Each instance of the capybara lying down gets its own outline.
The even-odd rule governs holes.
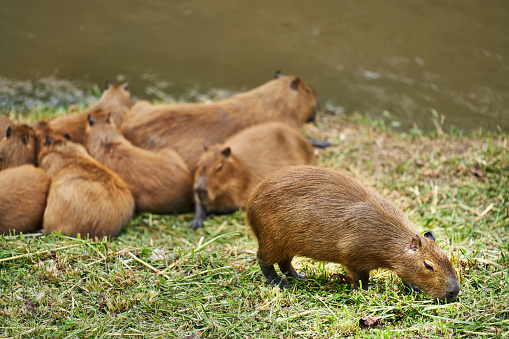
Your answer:
[[[26,125],[21,125],[11,124],[0,137],[0,170],[12,167],[20,166],[24,164],[36,164],[35,145],[35,141],[34,132],[32,128]]]
[[[196,209],[195,217],[189,227],[193,229],[203,226],[203,221],[207,212],[229,212],[244,207],[250,194],[259,183],[279,169],[288,166],[297,165],[316,164],[317,160],[312,145],[294,129],[286,124],[276,122],[257,125],[247,128],[227,139],[224,144],[215,145],[202,154],[195,173],[194,190]]]
[[[204,145],[212,145],[223,142],[229,137],[247,127],[262,123],[278,121],[285,122],[295,128],[299,128],[305,123],[314,119],[318,106],[318,102],[314,91],[311,87],[298,77],[289,75],[282,75],[250,91],[236,95],[228,99],[212,103],[193,103],[153,106],[151,110],[146,109],[148,104],[144,103],[139,112],[135,109],[126,115],[121,126],[121,132],[135,145],[146,149],[155,150],[170,147],[182,156],[192,173],[194,173]]]
[[[6,115],[0,113],[0,136],[6,135],[5,134],[5,133],[8,127],[12,125],[12,122],[8,119]]]
[[[257,256],[262,271],[268,283],[286,285],[277,274],[273,265],[277,263],[281,271],[290,277],[300,279],[304,276],[297,273],[291,263],[293,256],[303,256],[317,260],[341,263],[353,277],[355,289],[361,282],[363,290],[368,288],[369,271],[379,268],[392,269],[414,291],[422,290],[434,298],[450,301],[455,299],[460,289],[457,276],[448,258],[436,244],[433,232],[428,230],[422,237],[403,212],[392,203],[372,189],[364,186],[352,178],[332,170],[310,166],[299,166],[283,169],[261,183],[249,198],[246,208],[247,222],[258,239],[259,247]]]
[[[90,154],[97,160],[115,172],[126,182],[134,197],[137,211],[164,214],[190,212],[192,208],[192,178],[190,172],[182,158],[172,149],[163,149],[156,151],[150,151],[134,146],[119,132],[111,118],[110,114],[103,110],[99,110],[90,114],[88,118],[88,125],[86,130],[85,145]]]
[[[39,165],[50,177],[52,181],[50,187],[43,222],[43,230],[48,233],[59,231],[64,235],[75,236],[79,233],[83,237],[116,236],[133,215],[135,205],[132,195],[126,183],[115,173],[98,162],[90,156],[82,145],[63,139],[53,139],[47,135],[46,141],[42,146],[38,159]]]
[[[114,121],[119,126],[123,118],[127,113],[133,104],[130,91],[129,91],[127,83],[122,83],[110,84],[106,81],[105,89],[97,102],[82,112],[77,114],[72,114],[66,115],[53,119],[48,122],[49,127],[55,131],[62,134],[68,134],[73,142],[79,143],[83,143],[88,114],[97,110],[98,109],[103,109],[111,113]]]
[[[24,165],[6,169],[0,172],[0,234],[8,234],[13,231],[27,233],[32,233],[42,226],[43,214],[46,205],[46,201],[50,182],[49,176],[42,170],[31,165]]]

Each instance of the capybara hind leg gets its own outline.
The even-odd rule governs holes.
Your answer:
[[[261,270],[263,274],[266,279],[268,285],[276,285],[280,287],[281,289],[287,287],[289,284],[280,277],[278,275],[275,270],[274,265],[270,264],[267,264],[264,259],[260,258],[259,254],[258,256],[258,260]]]
[[[305,275],[304,273],[297,273],[293,266],[291,262],[293,258],[290,258],[279,262],[278,265],[281,271],[288,277],[292,277],[299,280],[304,279]]]
[[[369,271],[361,270],[349,270],[351,273],[353,280],[353,288],[358,290],[361,285],[363,290],[368,290],[369,275]]]

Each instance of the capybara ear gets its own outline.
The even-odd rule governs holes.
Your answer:
[[[300,82],[300,78],[298,77],[297,77],[291,82],[290,86],[292,90],[297,90]]]
[[[276,79],[280,78],[283,74],[282,71],[278,70],[276,70],[275,73],[275,79]]]
[[[9,138],[12,134],[12,129],[9,125],[6,132],[6,137]]]
[[[93,126],[95,122],[95,119],[89,114],[88,113],[87,119],[90,126]]]
[[[45,137],[45,141],[44,145],[46,146],[49,146],[53,141],[53,139],[49,136],[48,135]]]
[[[21,137],[22,141],[25,145],[28,145],[29,143],[29,139],[27,133],[23,133]]]
[[[108,125],[111,121],[111,114],[112,113],[108,112],[105,119],[106,123],[108,123]]]
[[[129,84],[126,82],[124,82],[123,85],[124,90],[127,90],[125,91],[129,90]]]
[[[69,134],[67,133],[66,133],[63,135],[64,139],[71,141],[71,138]]]
[[[107,90],[110,86],[110,84],[108,80],[106,80],[104,84],[104,89]]]
[[[220,152],[227,158],[229,158],[230,154],[231,154],[231,150],[230,147],[227,147]]]
[[[435,237],[434,232],[430,230],[431,231],[429,231],[424,234],[424,238],[425,237],[433,241],[435,241]]]
[[[410,245],[410,249],[414,251],[418,250],[422,245],[420,238],[418,235],[415,235],[412,239]]]

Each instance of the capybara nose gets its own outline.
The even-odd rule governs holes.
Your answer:
[[[454,288],[454,289],[450,291],[446,294],[446,298],[448,302],[453,301],[458,295],[460,289],[459,286],[455,287]]]
[[[208,196],[208,191],[206,188],[200,187],[196,187],[194,190],[195,194],[200,202],[206,201],[206,200]]]

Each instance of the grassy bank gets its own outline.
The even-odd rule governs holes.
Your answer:
[[[439,244],[449,256],[460,277],[461,291],[457,301],[447,304],[439,304],[422,295],[409,295],[393,272],[379,270],[372,273],[369,292],[352,291],[350,286],[343,283],[344,270],[340,265],[297,258],[295,266],[308,277],[284,291],[265,286],[255,258],[257,244],[246,225],[244,212],[208,218],[204,228],[193,232],[186,228],[193,215],[165,216],[147,214],[137,215],[117,238],[110,241],[73,239],[57,235],[44,236],[20,235],[0,238],[0,336],[19,338],[144,338],[327,338],[356,336],[362,338],[509,337],[509,159],[507,134],[475,131],[463,136],[456,131],[444,133],[438,121],[434,133],[425,133],[416,128],[405,133],[392,131],[391,121],[374,121],[359,115],[344,116],[324,113],[315,124],[306,126],[305,133],[316,138],[329,140],[334,145],[320,152],[320,165],[343,171],[376,188],[395,202],[422,231],[434,230]],[[12,113],[10,117],[25,122],[53,116],[64,111],[41,108],[24,115]],[[360,326],[366,316],[378,320],[370,327]]]

